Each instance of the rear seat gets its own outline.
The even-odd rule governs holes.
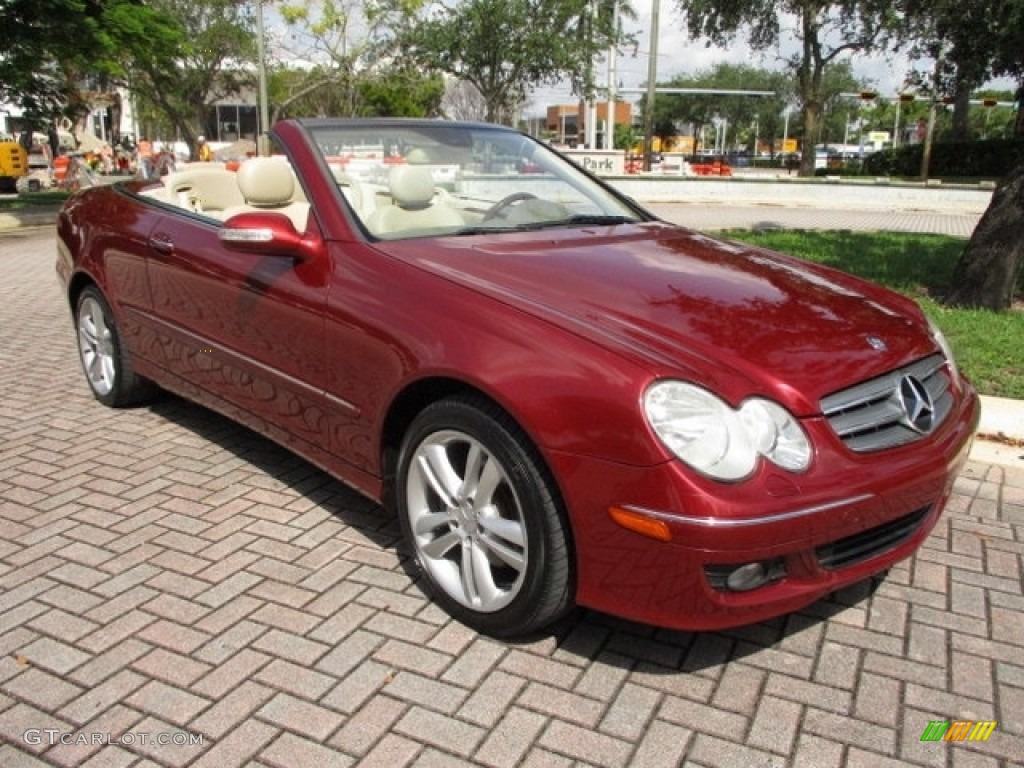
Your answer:
[[[236,173],[225,169],[221,164],[202,163],[191,165],[168,175],[163,181],[168,201],[189,209],[215,217],[220,219],[226,209],[243,204],[245,200],[238,186]]]

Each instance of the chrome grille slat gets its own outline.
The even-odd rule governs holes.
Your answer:
[[[875,402],[860,408],[856,413],[842,413],[829,420],[833,428],[841,437],[873,428],[878,428],[892,423],[899,420],[902,415],[902,411],[894,401],[888,399],[881,402]]]
[[[905,416],[899,393],[900,382],[908,375],[920,381],[928,392],[934,407],[933,431],[943,422],[953,408],[951,382],[945,368],[945,361],[941,354],[935,354],[898,369],[824,397],[820,403],[823,413],[836,434],[850,450],[862,453],[882,450],[913,442],[925,436],[905,423]]]
[[[905,445],[918,439],[921,435],[908,428],[897,424],[886,429],[855,436],[844,440],[844,444],[852,450],[859,453],[865,453]]]

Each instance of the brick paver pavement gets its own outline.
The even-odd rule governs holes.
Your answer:
[[[481,637],[452,621],[427,601],[405,571],[396,525],[383,512],[283,449],[203,409],[169,397],[148,407],[111,411],[93,401],[79,371],[70,319],[55,280],[52,228],[0,236],[0,378],[0,766],[267,766],[676,766],[994,766],[1020,764],[1024,751],[1024,473],[972,462],[957,482],[951,508],[916,559],[897,567],[875,591],[859,585],[787,618],[726,632],[695,634],[660,630],[582,611],[547,634],[510,644]],[[924,743],[919,739],[930,720],[998,720],[988,742]]]

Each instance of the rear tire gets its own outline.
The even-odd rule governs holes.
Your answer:
[[[87,381],[95,398],[109,407],[120,407],[139,402],[151,396],[155,388],[149,381],[136,375],[123,348],[113,314],[108,303],[98,289],[93,286],[84,288],[78,299],[75,315],[79,355]]]
[[[533,446],[507,414],[481,398],[452,397],[430,405],[413,421],[405,437],[399,458],[396,494],[400,525],[413,553],[415,565],[438,604],[458,620],[479,631],[494,636],[522,635],[550,624],[569,610],[572,596],[571,562],[565,520],[554,483]]]

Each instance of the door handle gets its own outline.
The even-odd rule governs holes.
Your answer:
[[[170,254],[174,252],[174,245],[173,241],[169,235],[162,233],[151,236],[148,240],[148,244],[151,249],[161,254]]]

